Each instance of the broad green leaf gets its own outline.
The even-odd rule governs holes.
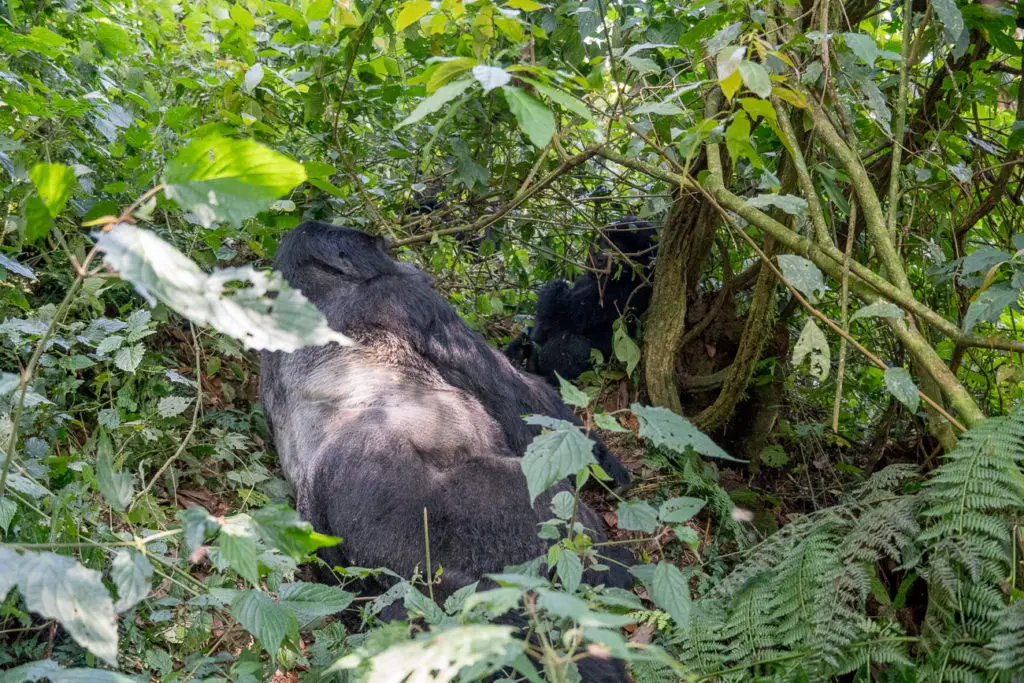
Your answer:
[[[33,193],[26,201],[24,210],[25,224],[25,239],[29,244],[33,244],[47,237],[53,225],[53,219],[42,199]]]
[[[342,539],[317,533],[308,522],[303,521],[295,511],[283,504],[270,505],[253,512],[251,518],[255,529],[265,543],[277,549],[297,562],[301,561],[310,554],[321,548],[337,545]]]
[[[5,497],[0,497],[0,529],[4,534],[8,533],[10,525],[18,509],[17,502]],[[0,601],[4,600],[2,594],[0,594]]]
[[[645,406],[635,403],[630,407],[639,420],[639,436],[649,439],[657,446],[666,448],[679,453],[684,453],[687,447],[692,447],[696,452],[706,456],[736,462],[745,462],[729,455],[712,441],[709,437],[681,416],[665,408]]]
[[[568,491],[560,491],[551,499],[551,508],[554,515],[561,520],[569,520],[575,508],[575,497]]]
[[[28,611],[37,613],[45,618],[57,620],[77,643],[111,666],[117,666],[118,638],[114,604],[99,572],[86,568],[70,557],[47,552],[25,552],[14,562],[0,562],[0,591],[10,583],[10,573],[14,575]]]
[[[113,445],[105,430],[101,429],[97,441],[97,459],[96,476],[100,492],[108,505],[119,511],[124,511],[132,499],[132,481],[130,473],[121,471],[115,472],[113,468],[113,460],[114,456]]]
[[[581,582],[583,569],[581,560],[577,554],[568,550],[564,550],[559,556],[555,567],[556,573],[562,584],[562,588],[568,593],[575,593]]]
[[[634,340],[630,337],[625,325],[620,321],[616,324],[613,336],[613,352],[618,360],[626,364],[627,375],[631,375],[641,359],[641,352],[639,347]]]
[[[810,366],[810,374],[822,382],[828,377],[830,368],[830,351],[827,340],[813,318],[808,318],[793,350],[792,361],[794,367],[799,367],[804,359],[808,359]]]
[[[139,678],[122,674],[115,671],[101,669],[82,667],[63,668],[55,661],[48,659],[28,663],[0,672],[0,683],[22,683],[46,680],[52,683],[139,683]]]
[[[661,506],[658,512],[658,516],[661,521],[668,524],[680,524],[690,520],[694,516],[704,508],[706,501],[697,498],[687,497],[677,497],[665,501]]]
[[[177,416],[186,410],[192,402],[193,398],[174,396],[168,396],[160,399],[158,406],[158,414],[162,417],[167,418]]]
[[[32,281],[38,280],[34,273],[31,269],[12,258],[0,253],[0,267],[10,272],[21,276]]]
[[[225,526],[218,538],[218,547],[221,551],[224,559],[232,569],[254,586],[259,586],[258,557],[259,551],[255,540],[239,530]]]
[[[545,6],[533,0],[509,0],[504,6],[512,9],[516,9],[528,12],[536,11],[543,8]]]
[[[811,303],[817,302],[819,293],[826,290],[823,275],[817,266],[807,259],[796,255],[778,255],[777,259],[785,280],[806,296]]]
[[[555,121],[552,112],[542,103],[533,96],[518,88],[511,86],[504,86],[502,90],[509,107],[516,119],[520,128],[537,148],[544,148],[550,141],[555,131]]]
[[[114,363],[117,368],[125,372],[134,373],[141,363],[145,354],[145,348],[142,344],[138,344],[128,347],[122,346],[117,352],[114,357]]]
[[[583,391],[560,376],[556,373],[559,383],[560,394],[563,400],[569,405],[580,408],[587,408],[591,400],[589,396]]]
[[[523,76],[517,77],[523,81],[532,85],[536,90],[550,99],[555,103],[576,114],[587,121],[593,121],[593,116],[588,106],[583,101],[568,93],[543,83],[534,79]]]
[[[17,585],[21,572],[21,555],[12,549],[0,546],[0,601],[5,600],[8,593]]]
[[[622,426],[612,415],[598,411],[593,414],[594,421],[597,427],[603,430],[621,433],[630,433],[629,429]]]
[[[255,26],[255,18],[244,6],[242,2],[236,2],[231,7],[229,14],[232,20],[244,31],[251,31]]]
[[[746,54],[746,48],[742,46],[730,45],[721,49],[716,55],[717,77],[720,82],[725,80],[738,70]]]
[[[762,449],[760,456],[760,461],[765,465],[771,467],[781,467],[785,465],[789,462],[789,458],[782,446],[778,444],[771,444]]]
[[[745,60],[740,63],[738,68],[743,82],[746,87],[760,98],[765,99],[770,96],[772,85],[768,74],[764,67],[760,64],[755,62]]]
[[[350,605],[355,596],[338,586],[315,583],[296,582],[282,584],[276,592],[279,604],[294,613],[301,625],[307,623],[317,618],[329,616],[340,613]]]
[[[116,611],[120,613],[126,611],[147,597],[152,587],[153,568],[149,560],[142,554],[134,550],[121,548],[117,551],[112,562],[110,574],[117,588],[119,598],[115,604]]]
[[[956,42],[964,28],[964,20],[961,12],[957,5],[956,0],[932,0],[932,6],[940,22],[942,23],[945,42],[951,44]]]
[[[904,367],[888,367],[884,373],[884,377],[888,391],[908,408],[912,413],[916,412],[920,403],[920,397],[919,392],[910,374]]]
[[[746,158],[757,168],[763,168],[763,162],[751,143],[751,123],[749,117],[743,112],[738,112],[734,116],[732,121],[726,130],[726,145],[730,155],[734,162],[738,161],[741,157]]]
[[[1006,283],[1000,283],[990,287],[979,294],[975,300],[971,303],[964,318],[963,325],[964,332],[970,333],[979,322],[998,322],[1006,307],[1014,306],[1017,310],[1021,310],[1021,306],[1017,304],[1023,292]]]
[[[105,261],[153,305],[158,299],[193,322],[210,326],[227,335],[241,340],[247,348],[289,351],[308,345],[322,345],[330,342],[351,343],[348,338],[330,328],[320,312],[299,291],[289,287],[280,274],[256,271],[251,267],[221,269],[208,276],[193,262],[154,233],[126,223],[119,223],[107,232],[93,234],[105,255]],[[232,283],[245,283],[248,287],[238,288]]]
[[[395,30],[399,32],[418,21],[432,10],[432,3],[428,0],[409,0],[401,5],[395,23]]]
[[[414,587],[410,587],[406,592],[404,596],[404,604],[407,611],[415,615],[421,615],[428,623],[435,624],[442,624],[449,620],[444,612],[435,602]]]
[[[531,504],[539,494],[570,475],[574,475],[596,462],[592,452],[593,442],[575,428],[550,431],[536,437],[528,447],[521,465],[527,481]]]
[[[460,96],[476,81],[472,78],[466,78],[446,84],[420,103],[407,118],[400,122],[395,128],[397,130],[417,122],[440,109],[449,102]]]
[[[256,63],[246,71],[243,82],[243,90],[248,94],[252,94],[258,85],[262,82],[264,75],[264,70],[262,64]]]
[[[869,65],[873,65],[879,54],[878,46],[873,37],[862,33],[856,33],[849,32],[841,34],[844,36],[846,43],[855,54],[859,58]]]
[[[299,627],[296,617],[261,590],[251,589],[240,594],[230,603],[231,615],[256,638],[274,660],[283,640],[289,636],[297,640]]]
[[[808,208],[808,203],[804,198],[794,195],[770,193],[771,194],[763,194],[746,200],[747,204],[759,209],[763,209],[772,206],[776,207],[788,214],[796,216],[806,215]]]
[[[640,105],[629,112],[631,116],[637,116],[645,114],[653,114],[667,116],[678,116],[685,113],[683,109],[677,104],[670,102],[651,102]]]
[[[443,607],[446,613],[450,615],[454,615],[462,611],[464,604],[468,597],[475,593],[479,585],[479,580],[460,588],[450,595],[445,601]]]
[[[63,209],[77,180],[73,170],[67,166],[59,163],[55,164],[38,164],[33,167],[30,173],[30,177],[42,201],[51,217],[56,217]]]
[[[640,74],[646,74],[651,73],[656,74],[660,74],[662,69],[656,62],[649,58],[626,54],[621,58]]]
[[[647,503],[642,501],[624,501],[619,503],[617,510],[618,528],[633,531],[642,531],[646,533],[652,533],[658,528],[658,512]]]
[[[850,322],[860,319],[864,319],[877,317],[892,318],[900,318],[904,317],[904,313],[900,307],[890,302],[879,299],[873,303],[857,310],[850,318]]]
[[[307,179],[302,165],[252,140],[236,140],[218,136],[210,136],[191,143],[168,164],[163,180],[166,194],[195,216],[205,227],[222,220],[238,227],[243,220],[269,208],[273,202]]]
[[[503,69],[496,67],[485,65],[477,65],[472,68],[472,73],[483,88],[484,94],[494,89],[505,85],[511,81],[511,75]]]
[[[186,546],[190,553],[194,552],[205,543],[207,535],[220,528],[219,522],[203,508],[198,506],[191,506],[178,512],[176,517],[181,525]]]
[[[662,561],[655,567],[650,594],[651,600],[659,607],[665,610],[676,622],[679,628],[685,632],[690,623],[692,602],[689,584],[686,578],[679,568],[668,562]]]

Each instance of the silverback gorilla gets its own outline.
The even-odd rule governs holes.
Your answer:
[[[567,380],[573,380],[592,367],[591,348],[598,349],[606,360],[612,354],[614,322],[621,317],[630,320],[642,315],[650,304],[652,289],[633,269],[632,264],[640,266],[647,277],[651,275],[655,249],[655,230],[649,222],[627,215],[608,226],[602,234],[607,244],[590,257],[597,272],[586,272],[571,285],[564,280],[554,280],[546,284],[538,294],[534,328],[512,341],[505,349],[505,354],[517,367],[542,376],[557,386],[556,374]],[[629,263],[622,263],[621,256],[628,258]]]
[[[425,564],[423,509],[428,509],[432,562],[443,567],[439,598],[490,573],[534,558],[546,552],[547,543],[537,537],[539,523],[549,518],[550,491],[531,507],[520,460],[537,429],[520,419],[525,414],[542,414],[581,424],[556,393],[538,378],[521,373],[471,329],[434,289],[428,276],[412,265],[394,261],[386,251],[383,239],[347,228],[306,221],[281,240],[274,267],[318,307],[333,328],[355,339],[357,345],[306,347],[291,353],[262,353],[261,400],[284,474],[295,485],[298,512],[319,531],[343,537],[342,545],[325,551],[324,559],[333,564],[386,567],[406,577]],[[621,488],[629,484],[629,473],[602,444],[594,455]],[[603,572],[588,570],[586,577],[592,583],[623,585],[629,582],[623,567]],[[597,542],[605,540],[600,521],[591,509],[582,506],[579,517]]]

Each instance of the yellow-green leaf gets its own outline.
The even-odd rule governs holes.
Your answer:
[[[428,0],[410,0],[402,5],[398,14],[395,27],[396,31],[401,31],[416,22],[427,14],[432,8],[432,3]]]
[[[38,164],[33,167],[30,173],[30,177],[38,192],[39,196],[51,217],[56,217],[64,207],[76,182],[76,178],[72,169],[62,164],[56,163],[52,164]]]
[[[533,0],[510,0],[504,5],[508,8],[521,10],[525,12],[532,12],[543,8],[545,6]]]

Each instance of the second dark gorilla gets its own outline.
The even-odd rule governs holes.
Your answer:
[[[571,285],[564,280],[555,280],[547,283],[538,294],[534,327],[506,346],[505,354],[518,368],[543,376],[553,384],[557,384],[556,374],[567,380],[573,380],[592,367],[591,348],[598,349],[606,360],[612,355],[614,322],[621,317],[627,320],[634,319],[644,313],[649,305],[652,289],[631,263],[649,279],[656,250],[655,231],[652,225],[631,215],[613,222],[602,234],[603,238],[591,259],[598,272],[586,272]]]
[[[423,509],[428,508],[432,562],[445,568],[436,594],[442,599],[485,574],[544,554],[548,544],[537,536],[538,524],[549,518],[550,492],[530,505],[520,459],[538,429],[520,419],[531,412],[580,423],[555,392],[538,379],[522,374],[467,326],[434,289],[428,276],[413,266],[392,260],[382,240],[352,229],[311,222],[300,225],[282,240],[274,266],[319,308],[333,328],[358,341],[356,346],[305,347],[293,353],[263,352],[261,398],[284,473],[296,488],[297,509],[319,531],[343,537],[343,544],[324,553],[327,562],[389,568],[406,577],[425,564]],[[630,474],[602,444],[595,449],[600,465],[624,487]],[[630,580],[621,566],[606,573],[586,572],[590,582],[624,586]],[[605,539],[599,518],[584,506],[579,517],[597,542]]]

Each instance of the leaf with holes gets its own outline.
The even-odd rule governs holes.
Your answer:
[[[856,320],[878,317],[889,318],[903,318],[904,314],[901,308],[895,304],[880,299],[857,310],[849,319],[851,323]]]
[[[920,394],[910,374],[904,367],[890,367],[885,370],[884,377],[888,391],[908,408],[913,413],[917,412],[920,402]]]
[[[828,343],[823,333],[813,318],[808,318],[801,334],[794,347],[792,361],[794,367],[799,367],[806,358],[809,362],[811,375],[821,381],[825,381],[829,374],[831,358]]]
[[[240,594],[231,601],[230,610],[233,617],[251,634],[257,639],[273,660],[286,636],[297,641],[299,624],[295,616],[259,589],[251,589]]]
[[[110,574],[117,588],[119,598],[115,604],[115,609],[120,613],[129,609],[145,598],[150,592],[152,585],[153,568],[149,560],[143,555],[135,550],[125,549],[119,549],[116,553],[112,562]]]
[[[823,276],[817,266],[807,259],[796,255],[778,255],[777,260],[785,278],[789,283],[807,297],[811,303],[816,303],[818,299],[818,292],[824,292],[826,288]]]
[[[192,214],[206,227],[218,221],[224,221],[238,227],[243,220],[269,208],[273,202],[306,180],[306,174],[303,166],[261,144],[248,140],[238,140],[217,136],[211,136],[192,142],[168,164],[163,180],[166,195]]]
[[[350,344],[348,338],[330,328],[323,316],[299,291],[290,287],[279,273],[267,273],[248,267],[223,269],[207,275],[192,261],[154,233],[126,223],[119,223],[108,231],[93,234],[105,255],[105,261],[136,288],[152,305],[159,300],[193,322],[210,326],[227,335],[241,340],[247,348],[292,351],[303,346],[329,343]]]
[[[649,439],[657,446],[667,448],[679,453],[684,453],[687,447],[693,448],[696,452],[706,456],[736,462],[747,462],[731,456],[714,443],[710,438],[681,416],[667,409],[659,407],[643,406],[634,402],[630,408],[639,420],[639,436]]]
[[[521,462],[521,466],[527,480],[531,505],[538,495],[556,483],[569,476],[574,475],[596,462],[592,452],[593,442],[575,428],[568,428],[551,431],[536,437],[527,448],[526,453]]]
[[[167,418],[179,415],[186,410],[193,400],[191,397],[167,396],[160,399],[158,406],[158,412],[161,417]]]
[[[705,507],[706,501],[697,498],[687,497],[676,497],[665,501],[661,506],[658,512],[658,516],[661,521],[668,524],[680,524],[689,520],[693,517]]]

